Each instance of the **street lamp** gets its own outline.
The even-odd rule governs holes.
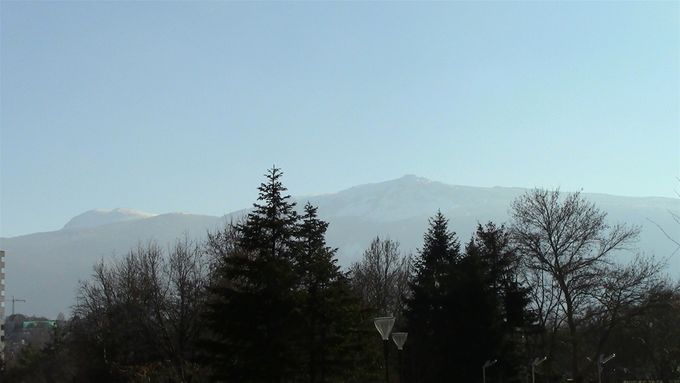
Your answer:
[[[541,358],[539,357],[535,358],[532,362],[532,383],[535,383],[535,368],[546,360],[547,360],[547,356],[545,356]]]
[[[483,383],[486,383],[486,371],[485,373],[486,368],[487,368],[493,365],[499,361],[496,359],[492,359],[494,360],[487,360],[482,367]]]
[[[612,354],[606,357],[602,354],[599,355],[597,369],[598,367],[598,383],[601,383],[601,375],[605,364],[610,361],[616,357],[616,353],[612,353]]]
[[[406,332],[392,332],[392,338],[398,350],[399,369],[399,373],[400,383],[403,379],[403,368],[402,353],[404,345],[407,339],[408,333]]]
[[[381,337],[383,341],[384,348],[385,368],[385,373],[386,383],[389,383],[388,353],[388,349],[389,337],[391,331],[394,325],[395,319],[394,317],[379,317],[374,319],[374,324]]]

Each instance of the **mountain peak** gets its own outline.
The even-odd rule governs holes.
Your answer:
[[[407,174],[403,176],[395,180],[395,181],[408,183],[428,183],[432,182],[432,181],[426,178],[422,177],[412,174]]]
[[[96,209],[87,211],[72,218],[65,224],[62,230],[85,228],[90,228],[113,223],[136,220],[152,217],[156,215],[151,213],[144,212],[126,208],[116,208],[114,209]]]

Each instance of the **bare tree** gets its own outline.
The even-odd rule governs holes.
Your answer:
[[[590,327],[597,329],[597,333],[590,339],[595,339],[596,343],[592,349],[591,360],[595,360],[596,356],[602,352],[613,329],[618,325],[643,311],[656,302],[649,300],[650,293],[659,289],[663,286],[664,282],[660,275],[663,264],[657,262],[652,258],[645,257],[638,255],[633,261],[626,265],[617,265],[609,267],[602,274],[601,280],[587,293],[590,298],[591,302],[582,318],[584,322],[589,322]]]
[[[613,256],[617,251],[627,249],[637,238],[640,229],[620,224],[610,225],[605,221],[607,215],[577,193],[561,195],[559,191],[550,191],[536,189],[517,199],[512,206],[513,237],[527,269],[527,278],[534,291],[534,305],[541,321],[554,335],[566,323],[570,350],[570,370],[574,380],[582,379],[579,330],[586,321],[598,317],[608,334],[620,317],[617,308],[637,298],[643,290],[651,285],[660,268],[659,264],[639,258],[632,266],[626,267],[614,262]],[[598,352],[606,339],[605,334],[599,341]],[[553,337],[551,349],[555,346]]]
[[[680,211],[667,210],[671,218],[677,226],[672,229],[674,229],[670,234],[669,231],[670,229],[662,227],[660,224],[648,218],[646,219],[657,227],[667,239],[671,241],[675,246],[675,248],[671,254],[671,257],[677,254],[680,250],[680,237],[678,234],[680,227]],[[680,191],[676,191],[676,195],[680,198]],[[680,181],[680,178],[677,179]]]
[[[353,286],[359,293],[365,305],[372,309],[376,315],[389,315],[400,316],[403,308],[403,299],[408,289],[408,281],[410,262],[410,256],[402,256],[398,242],[388,239],[382,240],[377,236],[365,251],[361,260],[351,266],[350,271]]]
[[[245,222],[241,219],[234,222],[233,220],[225,224],[221,229],[207,233],[207,240],[205,244],[205,252],[209,259],[210,264],[213,269],[230,257],[238,250],[237,244],[239,237],[238,231],[236,229],[238,225]]]
[[[192,361],[195,357],[195,345],[200,329],[199,318],[204,304],[205,288],[209,271],[208,258],[202,248],[185,237],[174,244],[166,254],[156,243],[150,243],[129,252],[124,258],[110,264],[101,262],[95,266],[92,279],[81,283],[74,314],[93,328],[96,343],[101,350],[104,363],[124,376],[138,375],[154,364],[167,366],[174,381],[188,382],[196,372]]]
[[[547,356],[550,364],[553,359],[557,342],[558,332],[563,325],[565,316],[560,304],[562,296],[561,290],[555,282],[550,274],[543,270],[537,268],[523,267],[523,285],[532,287],[528,291],[531,307],[536,320],[537,328],[543,330],[533,334],[539,336],[538,342],[543,354]]]

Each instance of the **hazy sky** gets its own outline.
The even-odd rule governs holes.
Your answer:
[[[295,195],[337,191],[350,186],[413,174],[448,183],[481,186],[540,186],[638,196],[674,196],[680,164],[680,11],[678,2],[464,3],[414,3],[38,2],[1,2],[1,157],[0,236],[59,229],[70,217],[93,208],[129,207],[157,213],[179,211],[218,215],[250,205],[264,171],[274,163],[284,168],[286,186]]]

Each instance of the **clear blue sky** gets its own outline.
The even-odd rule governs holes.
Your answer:
[[[129,207],[157,213],[179,211],[218,215],[250,205],[264,171],[274,163],[284,168],[286,184],[294,195],[333,192],[353,185],[413,174],[448,183],[481,186],[539,186],[637,196],[674,196],[680,164],[679,2],[461,3],[413,3],[41,2],[1,2],[1,159],[0,236],[59,229],[70,217],[93,208]]]

